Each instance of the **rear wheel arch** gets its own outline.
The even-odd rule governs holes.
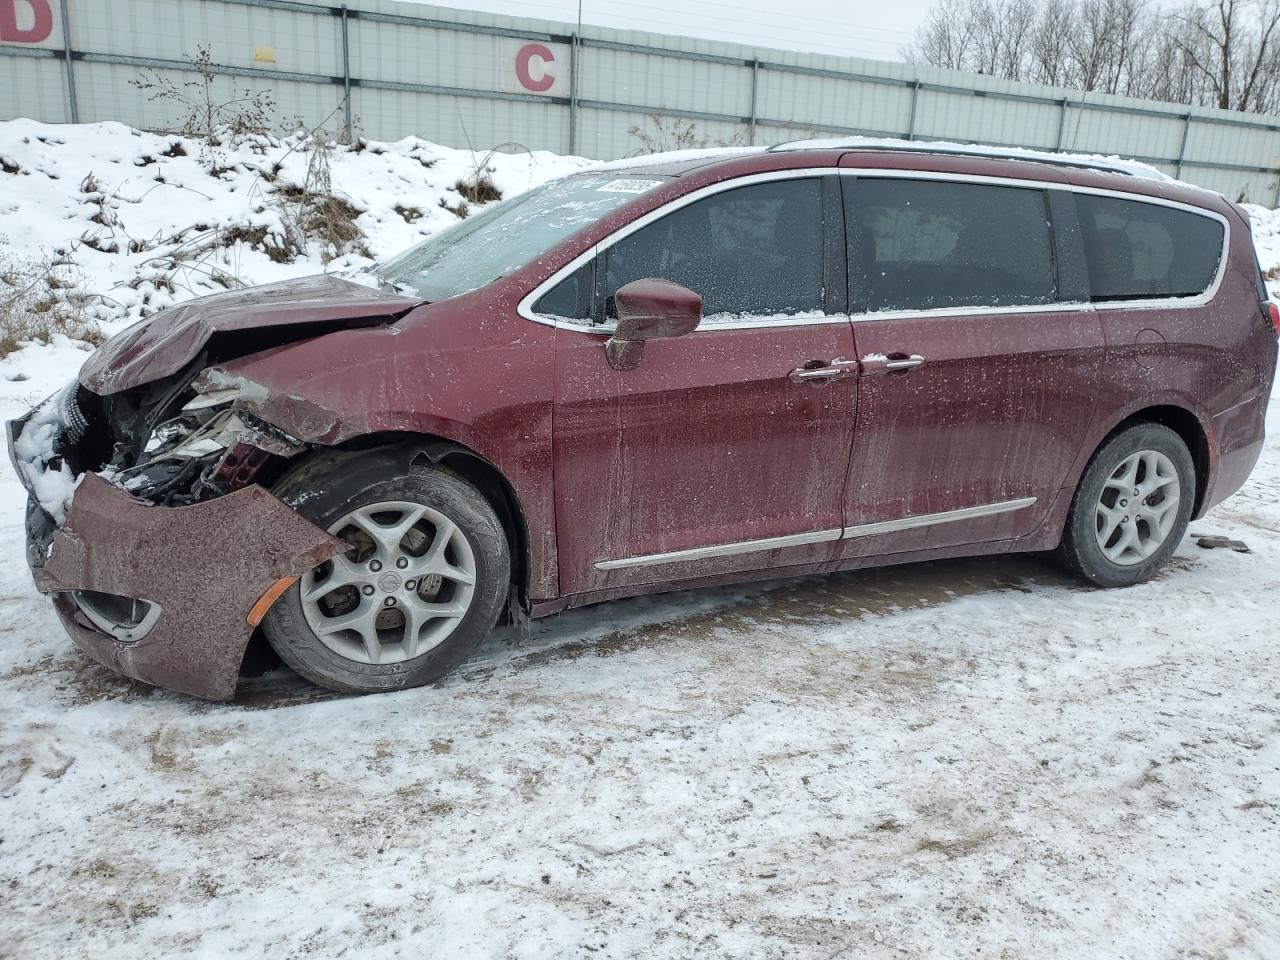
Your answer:
[[[472,484],[485,498],[498,516],[507,535],[511,564],[511,579],[521,605],[527,610],[530,571],[529,534],[525,513],[512,484],[499,468],[481,454],[458,442],[434,435],[403,432],[383,432],[358,436],[332,447],[321,447],[299,458],[277,480],[275,485],[294,480],[303,472],[325,473],[350,456],[380,453],[410,469],[417,465],[430,464],[443,467]]]
[[[1196,486],[1192,518],[1199,517],[1207,490],[1211,461],[1211,454],[1208,436],[1203,424],[1197,415],[1185,407],[1169,404],[1150,406],[1134,412],[1115,425],[1095,447],[1094,453],[1116,434],[1138,423],[1146,422],[1160,424],[1174,431],[1188,447],[1195,468]]]

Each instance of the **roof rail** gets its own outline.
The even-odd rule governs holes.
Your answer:
[[[1080,155],[1053,153],[1013,147],[1000,147],[940,142],[861,138],[842,140],[833,138],[790,141],[770,146],[766,152],[814,149],[844,149],[854,152],[916,152],[952,156],[975,157],[1021,161],[1081,169],[1091,169],[1123,175],[1154,178],[1163,176],[1159,171],[1134,161],[1114,160]]]

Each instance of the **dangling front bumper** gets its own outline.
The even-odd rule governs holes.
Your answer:
[[[38,590],[50,595],[62,623],[78,647],[96,661],[133,679],[208,699],[224,699],[233,695],[243,654],[254,627],[249,618],[258,599],[280,579],[300,575],[347,547],[256,483],[214,499],[179,507],[154,506],[133,496],[92,471],[79,477],[61,526],[37,501],[32,484],[13,450],[28,417],[8,423],[10,457],[32,497],[27,513],[27,555]]]

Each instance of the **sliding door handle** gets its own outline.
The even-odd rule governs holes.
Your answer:
[[[859,363],[841,358],[830,361],[811,361],[803,367],[794,368],[788,372],[788,379],[793,382],[800,383],[821,384],[833,380],[856,376],[859,369]]]
[[[925,358],[917,354],[906,355],[902,354],[896,354],[891,357],[880,355],[869,355],[863,358],[859,363],[861,375],[866,376],[889,373],[904,372],[920,367],[925,363]]]

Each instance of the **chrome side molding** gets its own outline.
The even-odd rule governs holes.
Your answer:
[[[798,534],[730,543],[617,559],[597,561],[594,569],[604,571],[665,564],[750,553],[803,545],[864,537],[1006,513],[1027,508],[1037,503],[1036,496],[929,514],[911,516],[890,520]]]
[[[826,530],[694,548],[620,559],[598,561],[594,565],[597,570],[610,570],[670,563],[755,552],[839,540],[843,532],[840,527]]]
[[[842,533],[842,539],[858,538],[926,526],[936,525],[1010,512],[1030,507],[1035,503],[1037,497],[1024,498],[930,514],[911,516],[893,520],[876,522],[846,527]]]

